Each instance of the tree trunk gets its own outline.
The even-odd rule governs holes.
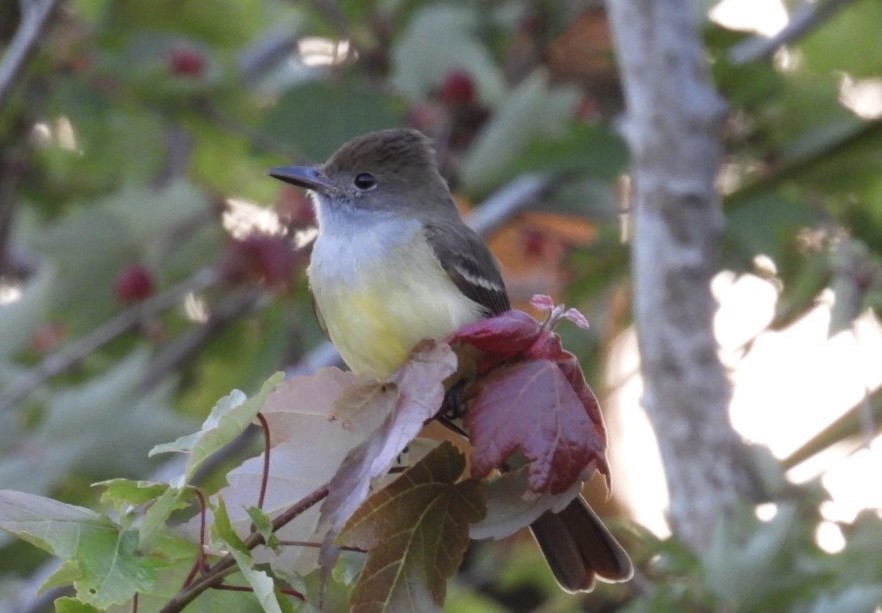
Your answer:
[[[608,4],[626,99],[625,135],[632,154],[632,232],[631,241],[635,319],[645,387],[643,402],[658,438],[670,495],[669,517],[675,534],[696,550],[705,544],[717,521],[737,501],[750,493],[751,483],[744,446],[732,428],[727,415],[731,389],[717,353],[712,321],[716,304],[710,290],[710,280],[717,270],[718,246],[725,223],[714,185],[722,154],[718,134],[726,106],[712,86],[699,36],[696,7],[681,0],[609,0]]]

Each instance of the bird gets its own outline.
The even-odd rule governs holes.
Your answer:
[[[511,310],[510,300],[497,263],[482,239],[460,217],[447,183],[441,175],[431,140],[419,131],[406,128],[393,128],[361,135],[342,145],[324,164],[275,167],[267,171],[271,177],[308,190],[315,206],[318,229],[307,272],[317,319],[351,371],[385,379],[406,362],[411,349],[424,339],[444,339],[464,325]],[[547,511],[529,526],[558,584],[568,592],[591,591],[597,578],[611,583],[630,580],[634,569],[626,551],[580,495],[558,513]]]

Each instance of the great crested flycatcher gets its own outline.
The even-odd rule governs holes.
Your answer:
[[[463,325],[510,310],[510,302],[496,262],[479,236],[461,221],[448,188],[439,171],[429,139],[413,129],[391,129],[363,135],[343,145],[323,165],[278,167],[268,171],[271,177],[311,190],[320,227],[312,252],[308,276],[320,323],[351,370],[385,379],[406,361],[409,351],[423,338],[443,339]],[[632,576],[632,565],[626,553],[581,496],[559,513],[545,512],[530,527],[559,584],[569,592],[591,590],[595,576],[608,581],[624,581]]]

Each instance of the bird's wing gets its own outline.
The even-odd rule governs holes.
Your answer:
[[[467,297],[485,308],[488,316],[499,314],[511,309],[509,298],[496,262],[481,238],[460,220],[432,220],[425,225],[425,236],[440,264],[453,282]]]

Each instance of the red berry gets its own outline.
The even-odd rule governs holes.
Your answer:
[[[205,66],[205,60],[202,54],[194,48],[189,46],[180,45],[171,49],[168,60],[169,70],[173,75],[185,77],[197,77],[201,75]]]
[[[118,274],[114,284],[114,288],[117,299],[121,302],[126,303],[132,303],[142,301],[154,293],[154,287],[151,273],[143,266],[139,264],[130,264]]]
[[[448,106],[453,107],[465,106],[474,102],[475,92],[475,87],[474,82],[470,74],[461,70],[453,70],[446,75],[442,85],[440,94],[441,98]]]
[[[221,268],[223,277],[230,281],[254,280],[271,287],[282,287],[292,282],[294,269],[298,259],[288,238],[284,236],[254,234],[235,241],[230,244]]]

